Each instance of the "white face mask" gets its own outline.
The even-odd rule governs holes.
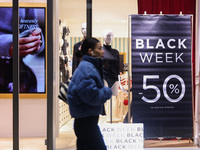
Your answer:
[[[83,35],[83,36],[87,36],[87,24],[85,23],[83,23],[81,27],[81,31]]]

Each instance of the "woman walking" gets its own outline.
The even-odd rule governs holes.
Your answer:
[[[108,87],[104,87],[103,80],[102,60],[104,51],[103,52],[102,47],[100,41],[95,38],[87,38],[82,42],[80,53],[83,55],[82,60],[77,68],[74,73],[71,81],[69,85],[68,94],[68,98],[71,117],[75,118],[74,123],[74,130],[77,137],[77,150],[106,150],[106,147],[98,125],[99,115],[102,114],[105,102],[111,97],[112,93],[111,89]]]

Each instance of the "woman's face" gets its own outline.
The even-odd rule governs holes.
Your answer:
[[[100,42],[98,42],[95,47],[92,51],[92,56],[94,57],[103,58],[104,51],[103,50]]]

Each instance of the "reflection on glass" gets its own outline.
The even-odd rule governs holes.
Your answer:
[[[128,87],[127,83],[128,81],[126,72],[124,71],[123,64],[127,62],[128,42],[128,14],[137,14],[137,0],[133,0],[117,1],[113,0],[104,2],[96,0],[94,0],[92,6],[93,26],[92,36],[100,40],[102,45],[104,44],[108,49],[106,57],[109,59],[109,63],[104,67],[115,64],[111,68],[113,69],[112,72],[108,72],[107,71],[108,75],[115,73],[114,77],[107,78],[107,84],[111,87],[113,91],[112,102],[112,109],[110,107],[110,99],[105,105],[105,113],[107,114],[100,117],[99,124],[114,122],[125,122],[128,109],[127,102],[127,87]],[[85,37],[84,27],[86,18],[86,1],[78,0],[71,1],[69,0],[59,0],[59,4],[60,34],[60,57],[62,58],[67,57],[67,61],[63,61],[64,59],[59,59],[66,64],[61,67],[67,69],[67,75],[63,71],[61,68],[60,75],[60,82],[64,82],[67,78],[71,76],[78,65],[80,61],[74,55],[80,48],[80,46]],[[61,148],[76,149],[76,137],[73,130],[73,119],[71,119],[67,105],[61,101],[59,104],[60,109],[59,126],[60,127],[59,134],[57,138],[57,149]],[[69,28],[69,34],[63,38],[63,27]],[[62,140],[60,139],[64,136],[66,146],[59,144]],[[64,43],[68,43],[64,50],[62,50]],[[112,31],[107,33],[103,35],[103,31]],[[119,88],[119,79],[121,80],[120,89]],[[114,50],[111,53],[110,50]],[[65,75],[64,79],[63,77],[64,73]],[[112,117],[111,114],[111,110],[112,110]]]
[[[46,0],[40,0],[40,2],[33,0],[23,0],[18,4],[20,5],[19,12],[19,28],[20,68],[20,93],[25,93],[42,93],[46,93],[45,85],[46,87],[45,66],[45,31],[45,20]],[[0,48],[1,46],[0,55],[0,91],[1,95],[0,102],[0,108],[1,112],[0,119],[4,121],[0,125],[0,149],[13,149],[13,140],[12,136],[13,126],[13,118],[12,114],[13,110],[12,105],[13,101],[12,98],[5,97],[3,93],[12,93],[12,53],[13,49],[12,42],[13,38],[12,23],[12,0],[1,0],[0,13]],[[39,100],[33,98],[35,97],[30,97],[33,99],[20,99],[19,114],[19,149],[30,149],[45,150],[46,148],[44,142],[46,138],[46,103],[45,99]],[[4,94],[7,95],[12,95],[10,94]]]
[[[96,37],[100,40],[103,45],[104,52],[104,79],[109,87],[111,87],[113,94],[112,99],[105,103],[106,112],[107,116],[101,116],[104,117],[104,123],[108,123],[110,122],[114,123],[123,122],[127,122],[128,108],[127,104],[128,100],[128,82],[127,73],[124,69],[124,64],[128,62],[128,18],[129,14],[137,14],[137,1],[135,0],[113,1],[115,0],[108,1],[104,3],[97,0],[93,0],[93,27],[92,32],[94,37]]]
[[[75,54],[80,48],[82,41],[86,36],[86,0],[73,0],[75,1],[67,0],[59,0],[59,30],[58,28],[59,34],[59,40],[58,38],[59,45],[59,49],[60,71],[59,78],[60,76],[59,82],[60,80],[60,89],[64,88],[63,86],[72,75],[75,70],[80,62],[79,58],[75,56]],[[56,149],[76,149],[76,137],[74,133],[73,126],[73,122],[74,122],[73,118],[71,118],[68,105],[64,101],[60,99],[59,102],[59,117],[58,115],[59,119],[58,129],[59,134],[56,138]]]

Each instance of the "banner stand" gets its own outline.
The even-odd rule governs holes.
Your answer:
[[[193,101],[194,97],[192,95],[193,87],[192,78],[193,71],[191,71],[192,66],[191,59],[192,40],[191,31],[191,15],[182,15],[182,11],[177,15],[163,15],[162,12],[160,14],[142,15],[129,15],[128,18],[128,90],[128,122],[130,122],[130,118],[134,115],[133,123],[144,123],[144,131],[146,131],[144,137],[151,139],[161,137],[168,139],[175,138],[179,140],[185,138],[192,138],[194,133],[194,121],[194,108]],[[130,91],[130,71],[132,72],[132,82],[133,86]],[[130,92],[132,93],[132,106],[130,106],[131,98]],[[178,128],[178,131],[173,129]]]
[[[130,100],[131,102],[130,97],[130,81],[131,75],[130,77],[131,69],[130,71],[131,65],[130,61],[131,55],[130,56],[131,52],[130,54],[131,51],[131,45],[130,47],[131,41],[131,34],[130,36],[131,32],[131,15],[129,15],[128,18],[128,123],[132,122],[130,121],[131,119],[131,107]]]

